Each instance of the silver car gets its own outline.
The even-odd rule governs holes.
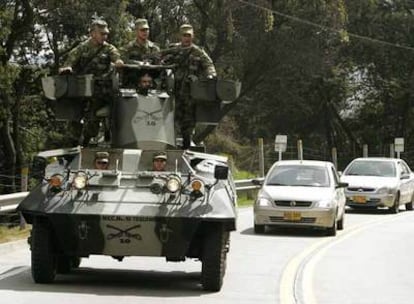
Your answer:
[[[398,213],[400,205],[404,204],[407,210],[413,210],[414,176],[406,162],[400,159],[392,158],[371,158],[358,158],[352,161],[345,169],[340,180],[349,184],[345,191],[348,206],[356,208],[361,207],[370,207],[374,208],[381,207],[388,207],[392,213]]]
[[[347,184],[340,183],[338,174],[333,164],[329,162],[304,160],[293,160],[289,161],[278,161],[271,167],[264,180],[254,205],[254,229],[255,233],[264,233],[266,226],[283,226],[314,227],[327,229],[328,235],[336,235],[337,229],[343,229],[344,225],[345,207],[345,200],[344,188]]]

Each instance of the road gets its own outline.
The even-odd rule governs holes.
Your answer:
[[[15,245],[0,246],[0,303],[56,303],[63,304],[150,303],[215,303],[236,303],[240,304],[255,303],[279,303],[283,304],[298,303],[315,304],[404,303],[411,303],[414,290],[414,261],[412,257],[414,250],[414,212],[401,212],[396,215],[387,214],[384,210],[366,213],[347,212],[345,230],[338,233],[337,237],[327,237],[316,231],[271,229],[264,235],[254,235],[252,228],[252,208],[244,208],[239,210],[238,230],[232,234],[227,270],[222,290],[217,293],[203,292],[199,284],[200,262],[190,260],[183,263],[166,263],[162,258],[127,258],[121,263],[109,257],[94,256],[82,261],[81,268],[68,275],[58,275],[54,284],[40,285],[33,283],[30,272],[30,253],[23,241]]]

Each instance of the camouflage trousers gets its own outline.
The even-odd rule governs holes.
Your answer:
[[[191,140],[191,136],[194,130],[196,123],[196,104],[191,97],[190,87],[190,83],[185,81],[186,82],[180,82],[176,87],[175,114],[175,119],[178,126],[181,134],[183,138],[183,143],[184,149],[189,148]]]

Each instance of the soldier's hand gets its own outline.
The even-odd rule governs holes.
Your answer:
[[[215,76],[213,75],[207,75],[207,79],[215,79]]]
[[[114,64],[116,68],[121,68],[125,65],[124,64],[123,60],[119,59],[114,63]]]
[[[61,67],[63,68],[59,68],[58,73],[64,75],[73,74],[73,72],[72,67]]]
[[[198,80],[198,77],[194,75],[189,75],[188,78],[191,82],[194,82]]]

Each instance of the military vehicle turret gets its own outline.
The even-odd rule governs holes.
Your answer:
[[[189,258],[201,260],[201,285],[204,290],[217,291],[221,288],[226,266],[226,255],[229,249],[230,232],[236,229],[236,192],[226,157],[208,154],[196,149],[181,150],[174,129],[174,72],[171,66],[151,65],[129,65],[120,77],[113,77],[111,82],[114,98],[109,110],[101,109],[99,114],[111,136],[106,142],[104,137],[87,147],[80,146],[40,152],[33,160],[33,174],[39,179],[39,183],[19,205],[18,209],[32,226],[30,239],[32,277],[36,283],[50,283],[54,281],[56,274],[64,274],[79,266],[81,259],[94,255],[107,255],[121,261],[126,256],[159,256],[173,262],[183,261]],[[57,119],[77,120],[81,117],[84,105],[97,89],[91,75],[61,75],[42,79],[45,96],[52,103]],[[191,92],[198,101],[197,122],[205,124],[217,124],[223,101],[228,102],[237,98],[241,85],[230,80],[195,81]],[[144,71],[151,73],[154,79],[154,87],[145,95],[140,94],[135,88],[130,76]],[[153,154],[161,150],[165,152],[167,163],[165,171],[152,171]],[[94,167],[95,156],[103,151],[109,166],[103,170]]]

